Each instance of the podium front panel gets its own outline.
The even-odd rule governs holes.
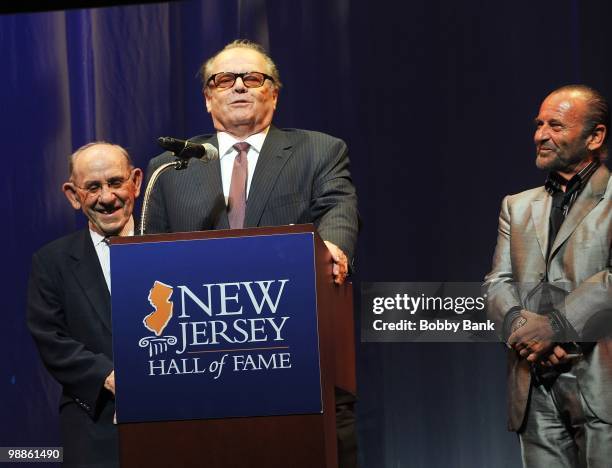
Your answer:
[[[111,245],[113,345],[117,394],[117,419],[118,423],[300,414],[321,414],[322,404],[314,254],[314,233],[301,233]]]

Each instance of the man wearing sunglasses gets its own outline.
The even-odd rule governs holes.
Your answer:
[[[147,221],[147,233],[176,232],[313,223],[332,254],[334,281],[340,285],[345,281],[354,252],[358,231],[357,197],[350,174],[347,147],[343,141],[322,133],[297,129],[285,130],[274,127],[272,121],[282,84],[275,64],[262,47],[249,41],[240,40],[231,43],[203,64],[200,70],[206,107],[212,118],[217,134],[194,137],[189,140],[196,143],[210,143],[219,149],[219,159],[206,164],[195,160],[183,171],[168,171],[161,176],[151,196]],[[337,415],[349,414],[339,425],[340,466],[354,466],[356,454],[352,407],[354,396],[343,393],[337,396]],[[149,175],[162,164],[173,159],[168,152],[152,160],[148,170]]]
[[[81,147],[69,157],[70,177],[62,188],[72,207],[83,212],[88,219],[88,228],[61,238],[45,246],[33,256],[28,292],[27,323],[46,367],[62,387],[60,410],[64,466],[84,467],[93,466],[118,467],[118,445],[116,429],[113,424],[115,387],[112,354],[111,326],[109,237],[132,235],[134,231],[133,209],[135,199],[139,194],[143,171],[133,167],[128,153],[121,146],[96,142]]]
[[[347,148],[343,141],[321,133],[302,130],[282,130],[271,125],[281,86],[278,69],[261,46],[247,41],[234,41],[202,65],[200,72],[206,106],[218,133],[190,138],[195,143],[211,143],[219,149],[220,160],[205,164],[193,163],[184,171],[171,171],[162,175],[152,196],[147,223],[147,233],[191,231],[294,224],[313,222],[335,258],[334,273],[336,282],[342,283],[348,274],[349,260],[353,256],[358,230],[357,198],[350,174]],[[151,161],[148,174],[161,164],[172,159],[167,153]]]

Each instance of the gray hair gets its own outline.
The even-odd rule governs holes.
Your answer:
[[[206,91],[207,84],[209,79],[212,74],[211,69],[213,61],[222,53],[228,50],[239,48],[243,48],[253,50],[261,54],[266,62],[268,68],[267,73],[273,78],[275,87],[279,90],[282,86],[279,73],[276,65],[263,46],[247,39],[237,39],[228,44],[203,63],[200,67],[198,74],[202,82],[202,92]]]

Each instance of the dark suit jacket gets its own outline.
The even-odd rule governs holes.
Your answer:
[[[576,341],[597,341],[597,345],[573,366],[581,393],[595,414],[604,421],[612,423],[612,275],[612,179],[607,168],[601,165],[592,176],[574,204],[549,250],[549,220],[552,202],[549,194],[541,187],[505,197],[499,219],[499,233],[491,271],[484,280],[488,298],[489,314],[500,330],[507,312],[515,306],[532,310],[534,287],[545,279],[564,291],[563,299],[554,306],[565,317]],[[516,352],[510,351],[509,356],[509,426],[511,430],[520,430],[528,401],[531,377],[529,365],[525,359],[519,359]]]
[[[63,387],[60,405],[60,418],[63,436],[65,465],[87,466],[87,464],[103,462],[105,466],[111,466],[117,461],[117,440],[116,429],[112,422],[114,411],[114,402],[110,393],[103,388],[105,378],[113,370],[111,328],[110,297],[89,231],[85,229],[52,242],[34,254],[28,290],[27,323],[45,365],[51,374]]]
[[[323,239],[328,240],[339,246],[351,261],[354,252],[358,229],[357,197],[350,175],[347,148],[343,141],[322,133],[294,129],[282,130],[271,127],[263,145],[252,180],[248,197],[245,219],[245,227],[269,226],[305,223],[314,223]],[[152,194],[147,219],[147,233],[180,232],[216,229],[230,229],[223,192],[219,159],[206,164],[198,160],[191,160],[187,169],[178,171],[170,170],[161,175]],[[152,160],[147,171],[148,178],[159,165],[174,159],[170,153],[164,153]],[[202,143],[208,142],[218,147],[216,135],[192,137],[191,141]]]

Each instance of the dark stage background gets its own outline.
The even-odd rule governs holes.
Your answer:
[[[140,168],[159,151],[154,142],[159,135],[185,137],[212,131],[195,76],[200,62],[234,38],[247,37],[266,45],[279,66],[284,83],[275,125],[321,130],[347,140],[364,223],[358,251],[356,285],[363,281],[480,281],[488,270],[496,238],[497,216],[502,196],[541,184],[544,176],[534,168],[533,123],[540,102],[550,89],[571,82],[587,82],[612,97],[612,71],[609,34],[610,8],[607,1],[492,2],[481,0],[350,1],[346,0],[209,0],[0,15],[1,97],[0,131],[4,162],[2,182],[3,308],[0,330],[0,446],[58,445],[57,388],[43,368],[24,323],[26,287],[31,255],[41,245],[86,224],[65,199],[59,188],[67,176],[67,154],[92,139],[106,139],[128,147]],[[360,460],[363,467],[518,467],[519,449],[515,436],[505,431],[505,358],[500,344],[359,344],[358,351]]]

